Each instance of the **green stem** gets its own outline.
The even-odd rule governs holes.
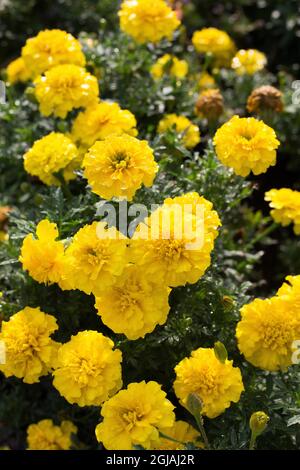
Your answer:
[[[254,450],[256,441],[256,436],[257,438],[256,433],[255,435],[252,431],[251,436],[249,447],[249,450]]]
[[[279,225],[275,222],[274,222],[262,232],[255,237],[251,242],[246,245],[245,250],[246,251],[250,248],[252,247],[262,239],[264,238],[275,230],[278,226]]]
[[[160,431],[159,433],[160,437],[162,437],[163,438],[179,444],[185,446],[185,443],[171,437],[165,434]]]
[[[206,448],[209,450],[210,448],[209,442],[203,425],[203,419],[201,415],[200,414],[196,414],[198,415],[195,415],[195,418],[199,429],[204,442]]]

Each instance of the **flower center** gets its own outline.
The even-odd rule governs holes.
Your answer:
[[[128,410],[130,411],[126,411],[122,414],[122,418],[123,420],[125,425],[125,429],[128,431],[132,430],[135,425],[140,421],[143,419],[143,415],[141,412],[134,410]]]
[[[171,261],[178,260],[181,256],[183,252],[185,249],[185,244],[184,240],[168,239],[160,239],[155,241],[155,243],[158,255],[162,258],[167,258],[167,260]]]
[[[196,378],[195,376],[195,381],[197,385],[197,388],[199,392],[199,396],[203,395],[207,395],[215,392],[217,386],[216,375],[214,372],[207,367],[203,367],[203,368],[200,373]]]
[[[264,347],[270,349],[275,350],[287,344],[291,341],[292,333],[292,328],[289,324],[284,324],[281,322],[272,322],[272,323],[264,325],[263,330],[263,341]]]
[[[119,152],[114,155],[111,160],[111,164],[114,170],[122,170],[128,168],[130,164],[130,156],[128,155],[124,152]]]

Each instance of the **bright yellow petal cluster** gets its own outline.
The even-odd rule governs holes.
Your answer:
[[[90,148],[83,161],[84,175],[87,179],[94,193],[98,194],[102,198],[110,200],[114,197],[127,198],[130,202],[136,192],[142,185],[151,186],[158,170],[158,166],[154,159],[153,151],[145,140],[142,141],[128,135],[124,134],[121,136],[111,136],[102,141],[98,141]]]
[[[174,31],[180,24],[175,12],[170,8],[164,0],[124,0],[119,11],[120,25],[121,30],[130,35],[133,39],[139,43],[143,43],[150,42],[157,43],[163,38],[171,39]]]
[[[15,376],[21,379],[26,383],[30,384],[38,382],[40,377],[48,374],[55,365],[58,344],[50,338],[51,334],[58,329],[55,317],[44,313],[38,308],[25,307],[24,309],[15,314],[10,317],[9,321],[3,321],[0,336],[0,341],[4,342],[5,346],[6,360],[5,364],[0,364],[0,370],[8,377]]]
[[[192,443],[197,447],[203,447],[203,443],[200,441],[201,437],[198,431],[193,427],[189,424],[183,421],[176,421],[172,427],[161,430],[163,434],[178,442],[173,441],[163,437],[161,437],[159,441],[153,448],[155,450],[185,450],[185,444]]]
[[[235,52],[235,45],[233,41],[230,37],[226,32],[212,27],[208,28],[204,28],[201,30],[194,33],[192,38],[192,42],[197,52],[204,54],[208,53],[212,54],[216,65],[223,66],[229,65],[232,58]]]
[[[29,70],[27,69],[24,61],[22,57],[20,57],[10,62],[6,69],[7,79],[10,84],[13,84],[19,82],[27,82],[31,77]]]
[[[39,222],[36,228],[36,238],[34,238],[32,234],[28,234],[23,241],[20,259],[24,270],[28,271],[31,277],[40,283],[50,284],[59,282],[64,264],[63,262],[64,252],[64,244],[60,241],[56,241],[59,235],[56,224],[52,223],[46,219]]]
[[[267,59],[264,53],[254,49],[244,50],[243,49],[238,51],[234,57],[233,56],[231,67],[235,70],[238,75],[246,75],[244,74],[252,75],[257,72],[261,70],[265,67],[267,63]]]
[[[136,446],[141,446],[146,449],[150,449],[160,441],[159,431],[173,426],[175,420],[175,416],[173,411],[174,407],[170,401],[166,398],[166,393],[161,390],[161,386],[156,382],[152,381],[148,382],[143,381],[139,383],[132,383],[128,385],[127,389],[122,390],[104,404],[102,408],[101,413],[103,420],[96,428],[96,436],[98,441],[103,443],[104,447],[108,450],[131,450]]]
[[[265,300],[257,299],[248,304],[243,306],[241,310],[241,319],[237,326],[236,333],[239,349],[248,362],[259,368],[270,371],[285,370],[292,364],[293,347],[292,342],[300,339],[300,326],[299,293],[298,296],[298,309],[295,300],[295,293],[286,294],[285,289],[276,296]],[[299,292],[299,282],[297,287]]]
[[[119,349],[113,350],[114,344],[111,340],[100,333],[95,331],[81,331],[76,336],[72,336],[70,341],[62,345],[58,352],[57,366],[53,373],[54,378],[53,385],[66,400],[72,404],[76,403],[80,406],[99,406],[111,396],[115,394],[122,386],[121,367],[122,355]]]
[[[160,134],[164,133],[168,130],[174,129],[176,133],[180,135],[183,143],[186,148],[192,148],[196,146],[200,141],[200,132],[198,126],[193,124],[187,117],[174,114],[168,114],[159,122],[158,129],[158,133]]]
[[[30,150],[27,151],[24,156],[24,169],[30,174],[38,177],[43,182],[48,185],[59,185],[61,184],[55,173],[61,172],[61,176],[68,180],[68,176],[68,172],[65,172],[71,164],[78,161],[79,156],[78,151],[72,140],[63,134],[54,132],[51,133],[40,139],[35,142]]]
[[[169,54],[165,54],[156,61],[152,66],[150,70],[151,75],[155,79],[159,79],[165,75],[170,75],[180,79],[184,78],[188,72],[188,64],[185,60],[181,60],[174,56]]]
[[[241,118],[237,116],[233,116],[232,118],[218,129],[213,140],[215,147],[217,156],[224,165],[233,168],[235,174],[246,177],[251,171],[256,175],[266,172],[269,167],[276,165],[276,150],[280,144],[277,138],[274,130],[263,122],[254,118]]]
[[[211,88],[216,88],[216,82],[213,76],[211,75],[207,72],[202,72],[199,77],[198,84],[199,89],[201,90]]]
[[[99,89],[97,79],[89,73],[83,68],[76,65],[59,65],[45,72],[45,75],[37,77],[34,82],[35,88],[35,95],[39,103],[40,112],[45,116],[54,115],[63,119],[67,116],[68,112],[74,109],[83,107],[84,108],[96,104],[99,98]]]
[[[173,287],[197,282],[210,264],[210,255],[214,245],[214,240],[217,235],[217,228],[220,224],[217,213],[212,210],[212,204],[201,197],[196,193],[189,193],[183,196],[172,199],[168,198],[163,205],[151,214],[143,223],[139,224],[132,238],[131,245],[132,258],[136,264],[142,267],[146,275],[159,279],[163,284]]]
[[[169,310],[168,298],[170,289],[156,281],[155,278],[145,276],[142,268],[131,264],[126,267],[123,273],[118,279],[115,285],[105,290],[101,296],[96,298],[96,307],[103,322],[116,333],[122,333],[126,335],[128,339],[134,340],[138,338],[142,338],[148,333],[152,332],[156,326],[165,324]]]
[[[226,359],[224,363],[217,358],[212,348],[200,348],[192,352],[191,357],[185,358],[175,367],[176,377],[174,384],[174,389],[177,396],[183,405],[187,406],[187,399],[190,394],[195,393],[199,396],[203,404],[202,413],[210,418],[216,417],[226,410],[230,406],[231,402],[237,403],[244,388],[241,373],[239,368],[233,366],[233,362]]]
[[[33,78],[34,78],[53,67],[64,64],[72,64],[80,66],[85,66],[85,57],[81,49],[80,43],[70,34],[64,31],[57,29],[49,30],[40,31],[37,36],[27,39],[25,46],[22,49],[22,57]]]
[[[94,222],[90,225],[86,225],[79,230],[75,235],[71,243],[65,251],[63,271],[59,284],[62,289],[78,289],[88,294],[93,293],[96,295],[101,295],[103,291],[115,283],[117,276],[121,275],[127,262],[127,239],[113,227],[107,228],[105,223],[101,222]]]
[[[136,128],[137,123],[135,117],[130,111],[121,109],[117,103],[107,102],[101,102],[89,108],[83,112],[79,113],[73,124],[71,134],[72,139],[81,145],[87,148],[91,146],[98,140],[102,140],[113,134],[120,135],[124,133],[134,136],[138,135]]]
[[[289,301],[290,299],[293,303],[293,307],[298,310],[299,310],[300,306],[300,274],[295,276],[290,275],[286,277],[286,282],[284,282],[282,286],[278,289],[277,296],[289,296]]]
[[[269,202],[271,209],[271,215],[275,221],[283,226],[287,226],[291,223],[295,224],[293,228],[296,235],[300,235],[300,191],[294,191],[288,188],[282,188],[280,189],[272,189],[265,194],[265,200]]]
[[[27,434],[28,450],[70,450],[72,443],[72,435],[77,434],[77,428],[71,421],[62,421],[61,425],[55,425],[51,419],[44,419],[35,424],[30,425],[27,430]]]

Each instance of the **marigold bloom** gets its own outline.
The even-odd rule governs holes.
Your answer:
[[[24,238],[21,250],[21,255],[19,259],[22,263],[23,269],[28,271],[31,277],[40,283],[50,284],[59,282],[63,267],[64,245],[62,241],[56,241],[59,235],[56,224],[50,222],[46,219],[44,219],[36,226],[36,238],[34,238],[32,234],[29,234]]]
[[[176,377],[174,384],[174,389],[177,396],[183,405],[187,406],[187,399],[190,394],[195,393],[199,396],[203,404],[202,413],[210,418],[214,418],[222,413],[230,406],[231,402],[238,402],[241,394],[244,389],[240,369],[233,366],[233,361],[225,360],[225,363],[219,361],[215,355],[213,348],[199,348],[191,353],[190,358],[185,358],[175,367]]]
[[[134,136],[137,135],[136,125],[137,125],[135,117],[130,111],[121,109],[117,103],[105,102],[101,102],[80,113],[74,121],[72,127],[71,136],[73,140],[88,148],[94,144],[97,140],[102,140],[112,134],[120,135],[124,133]]]
[[[90,225],[86,225],[76,233],[71,243],[66,250],[61,278],[59,282],[60,287],[64,289],[78,289],[88,294],[93,293],[96,295],[101,295],[103,291],[115,283],[117,276],[121,275],[124,268],[127,263],[127,239],[113,227],[107,228],[105,223],[95,221]]]
[[[175,12],[170,8],[164,0],[124,0],[119,11],[120,25],[121,30],[130,35],[133,39],[139,43],[143,43],[150,42],[157,43],[163,38],[171,39],[173,33],[180,24]]]
[[[19,82],[27,82],[31,77],[29,70],[27,69],[24,61],[22,57],[20,57],[16,59],[9,63],[6,69],[7,79],[10,84],[13,84]]]
[[[199,89],[203,89],[214,88],[216,87],[216,82],[213,76],[211,75],[207,72],[202,72],[199,77],[198,85]]]
[[[99,94],[98,82],[96,78],[77,65],[59,65],[45,72],[45,75],[37,77],[34,82],[35,88],[35,95],[39,103],[40,112],[45,116],[54,115],[64,119],[70,110],[83,107],[84,108],[97,103]]]
[[[26,67],[34,78],[53,67],[64,64],[72,64],[80,66],[85,66],[85,57],[82,52],[80,43],[70,34],[64,31],[57,29],[40,31],[37,36],[27,39],[25,46],[22,49],[22,57],[26,65]]]
[[[72,404],[76,403],[80,406],[99,406],[111,396],[115,394],[122,386],[121,370],[122,352],[117,349],[113,350],[114,344],[111,340],[102,334],[95,331],[83,331],[71,337],[70,341],[62,345],[58,351],[57,366],[53,373],[54,378],[53,385],[66,400]]]
[[[261,70],[266,66],[267,62],[266,56],[261,52],[255,49],[243,50],[243,49],[238,51],[234,57],[233,57],[231,66],[235,70],[238,75],[246,75],[244,74],[252,75],[257,72]]]
[[[285,281],[281,287],[279,289],[276,295],[281,297],[284,296],[289,299],[292,303],[293,304],[293,308],[298,309],[296,310],[300,309],[300,275],[295,276],[290,275],[286,277]]]
[[[104,404],[101,411],[104,420],[96,427],[96,436],[98,441],[103,443],[104,447],[108,450],[132,450],[135,446],[139,445],[146,449],[150,449],[160,441],[159,431],[173,426],[175,420],[175,416],[173,411],[174,407],[170,401],[166,398],[166,393],[161,390],[161,386],[156,382],[152,381],[148,382],[143,381],[139,383],[132,383],[128,385],[127,389],[122,390]]]
[[[87,179],[94,193],[105,199],[111,199],[114,197],[126,198],[131,201],[135,193],[142,185],[151,186],[158,170],[158,166],[154,159],[153,151],[145,140],[141,141],[131,136],[125,134],[121,136],[111,136],[102,141],[98,141],[90,148],[83,161],[84,175]]]
[[[300,338],[300,314],[299,310],[295,309],[291,300],[285,296],[278,296],[268,299],[256,299],[250,303],[242,307],[241,312],[241,319],[237,326],[236,334],[240,351],[245,356],[246,360],[255,366],[269,371],[286,370],[292,363],[293,348],[292,345],[293,341]]]
[[[208,53],[212,53],[215,65],[228,65],[235,51],[235,45],[231,38],[226,32],[212,27],[204,28],[201,30],[194,33],[192,38],[192,42],[197,52],[204,54]]]
[[[10,317],[9,321],[3,321],[0,336],[0,341],[4,341],[6,354],[6,360],[5,364],[0,364],[0,370],[8,377],[15,376],[23,380],[23,382],[30,384],[38,382],[40,377],[48,374],[55,364],[58,344],[49,337],[58,329],[55,317],[44,313],[38,308],[25,307],[24,309],[15,314]]]
[[[274,111],[278,113],[283,112],[283,106],[282,95],[281,91],[272,86],[266,85],[254,89],[248,98],[247,103],[247,110],[251,113],[255,113],[260,114],[265,111]]]
[[[78,160],[79,156],[77,148],[72,141],[68,137],[61,133],[51,132],[51,133],[40,139],[34,142],[32,148],[27,151],[24,156],[24,169],[30,174],[37,177],[44,183],[48,185],[59,185],[61,184],[55,173],[62,172],[62,176],[66,179],[70,179],[65,171],[71,163]]]
[[[210,264],[210,254],[214,246],[214,240],[217,234],[217,228],[220,222],[216,212],[211,210],[212,206],[210,202],[201,197],[196,193],[189,193],[184,196],[172,199],[168,198],[162,206],[151,214],[143,223],[139,224],[132,238],[131,247],[132,258],[136,264],[143,267],[145,273],[152,276],[156,279],[160,279],[163,284],[173,287],[197,282]],[[200,214],[196,215],[196,209],[199,204]]]
[[[44,419],[35,424],[31,424],[27,429],[27,434],[28,450],[70,450],[72,443],[72,434],[77,434],[77,428],[71,421],[62,421],[61,425],[55,425],[51,419]]]
[[[214,120],[220,117],[224,110],[224,102],[223,97],[219,89],[208,89],[201,92],[197,100],[195,112],[201,117],[209,120]]]
[[[152,66],[150,70],[151,75],[155,79],[161,79],[164,75],[168,75],[173,76],[179,79],[183,78],[187,75],[188,71],[188,63],[184,60],[180,60],[174,56],[169,54],[165,54],[156,61]]]
[[[294,191],[288,188],[282,188],[280,189],[272,189],[265,193],[265,200],[269,202],[271,209],[271,215],[275,221],[283,226],[287,226],[291,223],[294,224],[293,228],[296,235],[300,235],[300,191]]]
[[[203,443],[201,441],[201,436],[197,430],[189,424],[183,421],[176,421],[172,427],[161,430],[163,434],[179,442],[175,442],[163,437],[161,437],[159,441],[153,448],[153,450],[184,450],[185,448],[184,444],[193,443],[197,447],[203,447]]]
[[[158,128],[158,133],[161,134],[173,129],[182,139],[183,145],[187,148],[194,148],[200,141],[200,132],[198,126],[193,124],[187,117],[174,114],[168,114],[163,117],[159,123]]]
[[[118,279],[115,285],[105,290],[101,296],[96,298],[96,307],[103,322],[116,333],[122,333],[126,335],[128,339],[134,340],[145,336],[145,334],[152,332],[157,325],[163,325],[166,321],[169,310],[168,298],[170,290],[167,286],[162,285],[153,278],[145,276],[142,268],[129,264]]]
[[[241,118],[237,116],[233,116],[232,118],[218,129],[213,140],[215,147],[217,156],[224,165],[233,168],[235,174],[246,177],[251,171],[256,175],[266,172],[269,167],[276,165],[276,150],[280,144],[273,129],[265,124],[265,123],[254,118]]]

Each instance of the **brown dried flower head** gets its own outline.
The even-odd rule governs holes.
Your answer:
[[[251,113],[255,113],[259,114],[264,111],[271,110],[278,113],[283,111],[283,107],[282,94],[278,89],[269,85],[265,85],[267,86],[262,86],[253,90],[247,101],[247,110]]]
[[[224,101],[219,89],[209,89],[201,92],[196,103],[196,112],[199,116],[204,117],[209,120],[214,120],[218,118],[223,112],[224,108]]]

